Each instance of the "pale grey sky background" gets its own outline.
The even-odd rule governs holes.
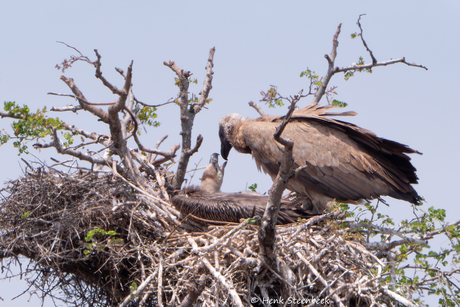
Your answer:
[[[191,168],[202,159],[200,166],[207,164],[210,154],[221,150],[216,127],[220,118],[233,111],[252,118],[259,116],[247,103],[261,99],[260,92],[275,84],[282,95],[292,95],[308,87],[307,79],[298,76],[308,67],[323,76],[327,66],[324,54],[330,53],[332,38],[339,23],[343,23],[336,66],[346,66],[358,61],[359,56],[370,59],[359,39],[351,39],[350,34],[359,30],[356,24],[359,15],[365,13],[361,21],[367,43],[379,61],[405,56],[408,61],[427,66],[429,71],[400,64],[376,68],[372,74],[359,74],[345,82],[341,74],[333,78],[330,85],[338,85],[338,99],[349,104],[348,110],[358,111],[358,116],[348,120],[383,137],[403,143],[423,152],[423,156],[412,156],[421,183],[415,189],[428,200],[425,207],[447,208],[447,219],[452,223],[460,218],[457,200],[453,197],[458,189],[459,157],[460,148],[458,115],[460,111],[458,94],[460,63],[456,57],[460,47],[459,1],[233,1],[229,2],[207,1],[43,1],[3,1],[0,5],[1,22],[0,33],[0,100],[28,104],[31,110],[74,103],[70,98],[48,96],[47,92],[71,93],[59,78],[62,73],[54,68],[56,64],[76,53],[55,41],[63,41],[77,48],[91,59],[95,58],[93,48],[101,53],[104,75],[116,85],[124,84],[114,67],[126,68],[134,60],[133,75],[134,91],[138,99],[153,104],[162,103],[177,94],[173,72],[162,63],[173,59],[180,68],[193,72],[199,83],[189,89],[197,95],[202,86],[209,49],[216,46],[213,87],[210,96],[213,100],[207,109],[197,115],[193,133],[204,137],[203,145],[190,164]],[[239,191],[254,183],[258,183],[260,192],[268,191],[271,185],[270,177],[258,172],[251,157],[231,151],[222,190],[226,192]],[[179,141],[179,109],[174,104],[158,109],[160,128],[149,128],[142,141],[150,148],[166,133],[170,136],[161,149],[166,150]],[[79,62],[64,74],[72,78],[91,102],[113,101],[113,96],[94,76],[94,68]],[[10,143],[0,147],[0,183],[21,176],[20,159]],[[33,297],[28,304],[28,295],[11,302],[10,299],[25,290],[25,282],[0,282],[0,306],[37,306],[41,303]],[[94,122],[93,118],[81,112],[77,114],[50,114],[89,131],[103,132],[104,126]],[[390,207],[383,211],[399,219],[412,218],[410,204],[387,198]],[[64,159],[50,149],[39,152],[30,150],[42,160],[49,156]],[[268,114],[285,114],[286,108],[270,109],[263,107]],[[12,120],[0,119],[0,128],[8,129]],[[192,183],[198,184],[201,173],[197,173]],[[299,106],[309,104],[308,97]]]

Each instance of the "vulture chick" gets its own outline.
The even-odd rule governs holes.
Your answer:
[[[237,223],[242,219],[251,218],[257,215],[263,216],[268,199],[267,196],[237,193],[221,193],[220,188],[222,184],[226,161],[220,168],[218,162],[218,153],[211,154],[210,162],[206,168],[201,180],[201,188],[193,186],[184,189],[172,198],[172,202],[176,209],[181,212],[184,216],[190,214],[201,219],[224,222],[232,222]],[[277,223],[282,224],[292,223],[298,220],[298,218],[307,218],[314,215],[301,209],[302,201],[294,200],[293,202],[282,198]]]
[[[184,189],[177,195],[172,198],[172,202],[175,208],[185,216],[189,214],[202,219],[217,221],[238,223],[242,219],[252,218],[257,215],[262,217],[264,213],[268,198],[267,196],[263,196],[235,193],[219,193],[213,194],[206,192],[196,186],[192,186]],[[315,215],[301,209],[302,201],[290,201],[282,199],[280,210],[278,215],[277,224],[286,224],[295,222],[300,218],[308,218]]]
[[[327,116],[339,116],[356,115],[356,112],[332,113],[324,113],[333,106],[311,107],[295,112],[282,134],[283,138],[292,140],[294,144],[293,151],[294,168],[304,167],[299,173],[288,181],[287,188],[304,197],[308,206],[313,207],[318,214],[330,208],[334,201],[349,203],[359,203],[363,200],[370,200],[386,195],[416,204],[421,198],[411,185],[417,183],[416,170],[406,154],[419,152],[397,142],[378,137],[373,133],[350,123],[332,119]],[[283,146],[274,140],[273,135],[285,116],[264,116],[253,120],[244,118],[237,114],[229,114],[219,121],[219,134],[221,141],[221,155],[226,161],[232,147],[241,153],[251,154],[259,169],[270,175],[273,181],[279,170]]]
[[[223,182],[224,171],[227,164],[227,161],[219,168],[218,159],[218,154],[214,152],[211,156],[210,161],[205,170],[202,176],[201,181],[201,189],[209,193],[219,193]]]

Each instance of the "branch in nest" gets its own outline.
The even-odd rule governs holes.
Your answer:
[[[158,272],[158,267],[149,277],[140,284],[136,291],[133,292],[128,295],[123,301],[120,305],[120,307],[126,307],[132,301],[133,297],[138,297],[143,293],[145,289],[156,276]]]
[[[235,227],[230,231],[216,241],[211,245],[199,248],[197,246],[193,248],[192,252],[196,253],[196,254],[209,252],[211,250],[216,248],[220,248],[227,245],[235,236],[238,232],[239,230],[244,228],[248,224],[248,220],[245,220],[240,224],[236,227]]]
[[[415,304],[398,294],[386,288],[385,290],[384,288],[384,293],[386,294],[393,299],[401,303],[405,306],[413,307],[417,307],[418,305]]]
[[[243,307],[244,305],[242,303],[240,298],[233,285],[232,284],[231,280],[229,281],[216,270],[205,256],[200,257],[200,258],[203,263],[207,268],[214,278],[219,281],[221,285],[223,285],[231,296],[234,304],[235,304],[235,306]],[[197,251],[198,247],[194,239],[190,236],[188,236],[188,240],[193,249]]]
[[[279,172],[272,186],[269,191],[269,197],[262,221],[258,236],[260,248],[259,253],[266,264],[270,267],[276,267],[275,240],[276,240],[275,227],[280,207],[280,201],[284,190],[289,179],[293,174],[293,160],[292,156],[294,142],[281,138],[281,135],[289,121],[295,109],[296,104],[300,98],[302,91],[293,99],[291,99],[291,104],[288,113],[280,126],[278,126],[274,135],[275,140],[284,146],[284,151]]]
[[[180,146],[179,144],[174,145],[168,152],[162,151],[157,150],[159,149],[151,149],[144,146],[139,140],[137,134],[133,134],[134,138],[135,141],[138,146],[139,150],[157,155],[160,155],[164,157],[163,162],[159,163],[155,161],[155,162],[151,164],[156,165],[157,165],[172,159],[176,157],[176,153]]]
[[[192,285],[190,291],[185,298],[184,298],[179,307],[192,307],[195,302],[198,298],[206,286],[207,276],[203,275],[202,275],[197,283],[194,279],[190,281]]]
[[[329,286],[327,282],[321,275],[311,264],[302,254],[299,250],[298,252],[296,252],[297,257],[304,263],[306,264],[309,269],[324,286],[325,288],[329,288]],[[333,293],[332,297],[336,303],[337,304],[342,307],[344,307],[344,306],[337,294],[332,292],[330,289],[329,291]]]
[[[57,130],[53,128],[52,131],[53,141],[49,143],[43,144],[34,144],[34,147],[43,148],[55,147],[57,152],[64,155],[69,155],[77,158],[80,160],[90,162],[91,164],[95,164],[107,166],[112,165],[113,161],[111,157],[109,157],[105,160],[103,159],[99,159],[94,157],[72,149],[63,147],[59,139],[57,134]],[[125,172],[121,167],[117,166],[118,172],[123,173]]]
[[[260,106],[252,101],[251,101],[247,104],[252,107],[258,112],[260,116],[266,116],[266,115]]]

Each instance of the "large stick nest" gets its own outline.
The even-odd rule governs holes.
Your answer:
[[[209,226],[206,232],[191,233],[176,225],[170,225],[158,220],[136,191],[124,181],[113,176],[81,172],[70,174],[44,167],[33,173],[28,173],[21,178],[7,183],[1,191],[3,197],[0,207],[0,258],[13,258],[20,255],[30,258],[35,278],[29,279],[32,287],[41,290],[44,295],[56,295],[55,288],[62,290],[58,297],[68,303],[80,305],[116,305],[131,306],[165,304],[169,306],[190,302],[200,306],[245,305],[266,306],[270,297],[273,305],[298,306],[315,306],[319,304],[368,306],[385,303],[392,306],[388,290],[379,283],[383,264],[360,244],[359,239],[348,239],[345,231],[340,229],[336,221],[342,214],[332,213],[285,226],[277,226],[277,267],[268,268],[258,255],[258,227],[245,221],[240,224]]]

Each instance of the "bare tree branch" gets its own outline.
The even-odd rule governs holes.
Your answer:
[[[108,89],[112,91],[112,93],[121,96],[126,95],[127,92],[123,93],[123,91],[121,91],[115,86],[114,86],[103,77],[101,69],[101,55],[99,54],[97,49],[94,49],[95,55],[96,53],[97,60],[93,63],[96,68],[96,72],[95,76],[102,81],[102,82]],[[126,78],[124,79],[128,80],[129,77],[129,84],[131,84],[131,78],[129,75],[130,73],[128,68],[128,74]],[[132,62],[130,66],[131,68],[132,66]]]
[[[247,104],[252,107],[258,112],[260,116],[266,116],[265,112],[262,110],[260,106],[252,101],[251,101]]]
[[[200,97],[197,104],[193,106],[194,113],[196,114],[202,109],[206,102],[211,89],[212,89],[212,81],[214,72],[212,71],[213,65],[213,60],[215,51],[215,47],[214,47],[210,49],[209,56],[206,68],[206,76],[203,84],[203,88],[201,92],[200,93]]]
[[[275,140],[284,146],[284,151],[283,156],[278,174],[272,186],[269,191],[269,196],[267,204],[258,234],[260,248],[259,253],[265,263],[271,267],[276,267],[276,262],[275,243],[276,239],[275,228],[279,211],[282,194],[290,177],[294,174],[293,165],[293,147],[294,143],[292,141],[281,138],[281,135],[289,121],[295,109],[296,104],[302,95],[302,91],[291,100],[291,103],[288,113],[280,126],[278,126],[274,135]]]
[[[312,102],[307,108],[311,108],[317,106],[319,102],[323,96],[326,91],[327,88],[330,80],[334,74],[334,63],[336,58],[338,45],[338,38],[340,34],[341,30],[341,24],[340,23],[333,38],[333,45],[330,58],[326,53],[325,58],[327,59],[328,63],[328,67],[326,75],[323,78],[321,85],[315,95]]]
[[[49,110],[51,111],[58,112],[64,112],[71,111],[75,113],[80,110],[82,110],[84,109],[80,106],[66,105],[68,106],[60,107],[53,107]]]
[[[424,70],[428,70],[425,66],[407,62],[403,56],[402,58],[394,59],[386,61],[379,62],[360,65],[356,64],[353,64],[349,66],[338,68],[340,67],[336,67],[334,70],[334,74],[339,72],[343,72],[355,70],[366,69],[381,66],[385,66],[400,63],[407,64],[405,65],[426,69]]]
[[[87,100],[82,93],[75,84],[73,79],[72,78],[68,78],[64,76],[61,76],[61,80],[64,81],[74,94],[76,98],[79,102],[82,109],[88,111],[94,115],[100,118],[103,122],[108,123],[108,113],[103,110],[99,108],[97,108],[87,103]]]
[[[377,60],[374,56],[373,53],[369,48],[365,40],[364,39],[363,34],[363,30],[360,21],[362,16],[367,15],[365,14],[360,14],[357,23],[358,27],[359,25],[360,32],[359,37],[360,35],[363,44],[366,49],[369,53],[372,59],[372,64],[374,64],[374,66],[377,62]]]
[[[42,148],[55,147],[57,152],[64,155],[69,155],[79,159],[80,160],[89,162],[92,164],[98,164],[107,166],[113,163],[112,158],[108,157],[107,160],[99,159],[94,157],[72,149],[68,148],[64,148],[59,139],[57,133],[57,131],[54,127],[52,130],[53,141],[49,143],[45,144],[35,144],[35,146]],[[124,173],[124,169],[117,167],[118,172]]]
[[[215,52],[215,48],[211,48],[210,52],[207,67],[206,66],[207,73],[201,94],[200,99],[198,104],[189,106],[188,93],[189,82],[188,78],[192,75],[190,72],[185,72],[178,67],[173,61],[164,62],[164,65],[170,68],[177,76],[179,80],[179,87],[180,91],[179,95],[180,99],[181,128],[182,144],[182,149],[177,171],[173,181],[173,185],[176,189],[180,189],[184,180],[189,160],[192,154],[198,150],[202,141],[201,134],[198,137],[196,146],[192,149],[191,140],[192,130],[195,116],[202,108],[207,99],[209,92],[212,87],[212,77],[213,57]]]
[[[378,62],[373,53],[369,48],[367,44],[362,35],[363,31],[362,27],[360,23],[361,16],[366,15],[364,14],[359,16],[357,23],[360,29],[360,34],[362,42],[372,59],[372,63],[360,65],[361,64],[353,64],[349,66],[341,67],[334,67],[337,54],[337,48],[339,43],[338,39],[341,29],[341,25],[340,23],[333,38],[332,50],[330,56],[326,54],[325,57],[328,63],[328,67],[327,71],[325,75],[321,80],[321,84],[314,97],[312,101],[309,105],[305,107],[300,109],[300,112],[304,112],[309,109],[316,107],[326,92],[328,86],[331,79],[334,74],[342,72],[353,71],[360,71],[364,69],[370,69],[374,67],[392,65],[392,64],[401,63],[411,66],[421,68],[428,70],[425,66],[407,62],[404,57],[401,58]]]

